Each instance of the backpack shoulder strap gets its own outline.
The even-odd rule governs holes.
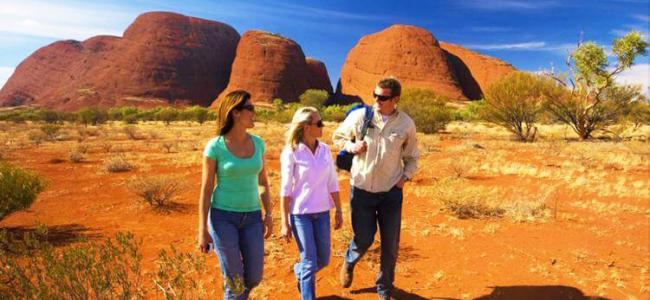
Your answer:
[[[361,136],[360,140],[364,139],[367,133],[367,131],[372,121],[373,115],[374,113],[372,107],[366,105],[365,108],[365,112],[363,124],[361,130]]]

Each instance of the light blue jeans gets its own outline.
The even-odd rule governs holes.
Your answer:
[[[247,300],[251,290],[261,282],[263,271],[264,249],[263,226],[262,222],[261,211],[243,212],[234,212],[211,208],[209,212],[209,232],[212,237],[214,247],[219,259],[223,278],[224,292],[224,300]]]
[[[290,223],[294,237],[299,248],[301,261],[294,265],[294,272],[298,282],[301,292],[301,300],[308,300],[316,299],[315,294],[316,273],[329,264],[331,246],[330,223],[330,218],[329,211],[318,213],[294,215],[290,215]]]

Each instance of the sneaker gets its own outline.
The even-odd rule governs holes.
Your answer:
[[[351,286],[353,278],[353,270],[349,265],[347,262],[344,262],[341,268],[340,273],[340,282],[342,287],[344,288],[348,288]]]

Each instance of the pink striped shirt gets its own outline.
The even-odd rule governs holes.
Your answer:
[[[333,201],[330,194],[339,191],[337,176],[334,164],[329,146],[319,141],[315,154],[309,148],[309,147],[301,143],[293,150],[287,147],[283,150],[280,158],[281,166],[281,197],[287,196],[291,198],[290,209],[290,214],[303,214],[323,212],[330,210],[333,206]]]

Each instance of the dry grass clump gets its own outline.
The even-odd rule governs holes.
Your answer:
[[[522,197],[512,198],[505,198],[506,191],[500,189],[477,186],[472,186],[465,180],[461,180],[453,178],[448,178],[440,181],[434,188],[433,197],[441,203],[443,211],[452,215],[457,218],[462,219],[505,218],[517,222],[532,222],[547,219],[550,215],[550,211],[546,204],[548,198],[553,193],[554,189],[546,189],[546,192],[539,194],[531,194],[531,192],[523,191],[511,194],[523,195]]]
[[[127,136],[130,140],[139,140],[144,138],[141,136],[139,131],[137,127],[132,125],[130,125],[123,127],[123,131]]]
[[[129,171],[133,169],[133,165],[129,162],[127,161],[123,155],[116,155],[109,157],[104,163],[104,167],[106,171],[114,173],[117,172],[125,172]]]
[[[163,209],[169,207],[178,195],[182,188],[181,182],[176,178],[168,176],[156,176],[152,177],[139,177],[134,180],[130,187],[132,191],[148,204],[156,209]]]
[[[74,150],[69,153],[69,158],[71,162],[76,163],[80,163],[84,161],[85,160],[85,156],[80,152],[76,150]]]

